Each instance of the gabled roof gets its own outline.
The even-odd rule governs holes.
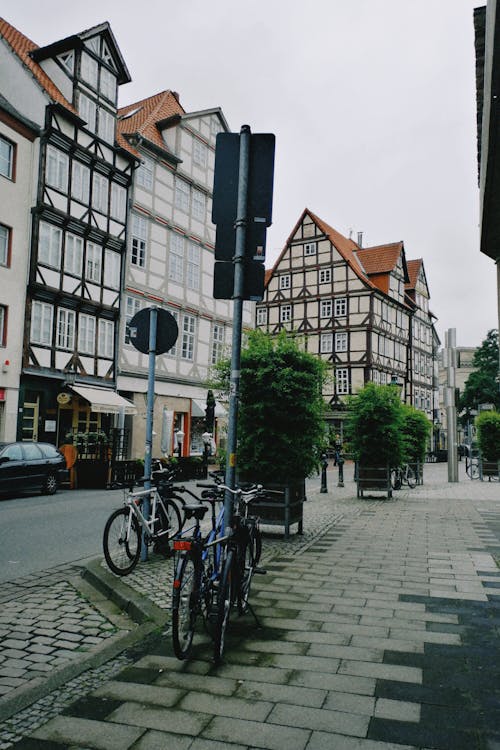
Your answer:
[[[407,289],[415,289],[420,271],[423,265],[423,259],[415,259],[413,260],[408,260],[407,263],[409,279],[409,282],[405,285]]]
[[[368,275],[375,274],[388,273],[394,270],[403,249],[403,242],[398,242],[389,244],[357,249],[356,253],[357,257],[365,271]]]
[[[39,49],[39,47],[4,19],[0,17],[0,35],[5,41],[24,66],[29,70],[39,85],[52,100],[54,102],[61,105],[74,115],[79,115],[72,105],[63,95],[59,89],[38,63],[32,58],[31,53]]]
[[[164,151],[168,150],[159,128],[158,124],[175,116],[184,115],[184,110],[179,101],[177,93],[167,90],[128,105],[118,110],[118,116],[117,131],[124,139],[128,137],[143,138]]]

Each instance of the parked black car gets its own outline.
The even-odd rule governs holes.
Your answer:
[[[0,493],[15,494],[22,491],[36,490],[48,494],[54,494],[60,484],[68,480],[68,473],[64,456],[51,443],[24,442],[0,443]]]

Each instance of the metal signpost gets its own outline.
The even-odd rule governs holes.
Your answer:
[[[449,483],[458,482],[458,472],[457,417],[455,399],[455,390],[456,380],[455,375],[456,369],[456,329],[449,329],[445,334],[445,341],[444,362],[447,373],[447,385],[445,391],[445,401],[447,421],[448,469],[448,479]]]

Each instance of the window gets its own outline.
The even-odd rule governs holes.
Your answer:
[[[98,325],[98,355],[104,357],[109,358],[113,358],[114,352],[114,322],[112,321],[101,319]]]
[[[177,343],[179,340],[178,338],[176,342],[167,353],[168,356],[175,357],[177,356]],[[170,313],[174,318],[179,328],[179,313],[177,310],[171,309],[169,311]]]
[[[323,333],[320,337],[320,353],[331,353],[333,350],[333,333]]]
[[[339,298],[334,300],[334,313],[335,317],[345,317],[347,314],[347,298]]]
[[[63,192],[67,192],[68,188],[68,181],[69,159],[68,155],[48,144],[46,156],[46,183],[51,186]]]
[[[267,308],[261,307],[262,308],[257,308],[257,325],[266,325],[268,316],[267,313]]]
[[[110,71],[106,67],[101,67],[100,76],[100,88],[101,94],[109,100],[114,104],[116,101],[116,91],[117,87],[116,82],[116,76]]]
[[[73,350],[74,346],[75,325],[76,315],[74,311],[61,308],[59,307],[57,319],[57,330],[56,335],[57,347],[67,350]]]
[[[319,272],[319,282],[320,284],[327,283],[331,282],[331,268],[328,268],[324,269],[320,269]]]
[[[0,346],[2,347],[6,346],[7,334],[7,312],[8,310],[6,306],[0,304]]]
[[[183,236],[172,231],[170,241],[169,275],[169,279],[176,282],[183,283],[184,248],[185,241]]]
[[[96,60],[88,54],[86,52],[82,52],[81,61],[81,77],[94,88],[97,88],[98,68],[98,64]]]
[[[215,364],[222,358],[224,351],[224,345],[225,335],[224,326],[219,324],[213,324],[212,339],[212,349],[211,364]]]
[[[61,255],[62,233],[61,229],[45,222],[40,222],[39,229],[39,240],[38,259],[40,263],[56,268],[60,269]]]
[[[283,275],[279,277],[279,287],[281,290],[285,289],[290,289],[291,283],[291,277],[288,273],[288,275]]]
[[[14,159],[15,147],[11,142],[0,136],[0,175],[8,178],[9,179],[13,179],[14,169]]]
[[[93,132],[95,132],[96,126],[96,117],[97,107],[96,102],[87,97],[83,93],[79,93],[79,99],[78,110],[81,117],[87,124],[89,129]]]
[[[11,232],[10,228],[4,225],[0,224],[0,266],[4,266],[8,267],[10,264],[10,242]]]
[[[184,181],[178,178],[175,181],[175,194],[174,199],[175,207],[181,210],[186,213],[189,213],[190,192],[190,188],[188,184]]]
[[[104,281],[105,285],[114,289],[120,289],[120,271],[121,269],[120,254],[106,248],[105,254]]]
[[[149,190],[151,190],[153,186],[154,163],[150,158],[143,157],[143,161],[137,170],[136,175],[136,184]]]
[[[115,135],[115,116],[110,112],[99,106],[98,111],[98,135],[104,140],[109,143],[114,143]]]
[[[86,314],[80,313],[79,317],[78,338],[78,351],[85,354],[95,355],[95,318]]]
[[[290,322],[292,317],[292,306],[290,305],[283,305],[280,309],[280,321],[281,323]]]
[[[90,169],[77,161],[73,161],[72,166],[72,188],[71,192],[73,198],[82,202],[83,203],[88,204],[89,200],[90,182]]]
[[[320,300],[320,318],[330,318],[332,315],[332,302],[331,298],[326,300]]]
[[[92,199],[92,207],[103,213],[107,213],[108,207],[108,181],[106,177],[96,172],[93,176]]]
[[[337,332],[335,335],[335,352],[347,352],[348,348],[348,337],[346,332]]]
[[[192,214],[194,218],[200,221],[204,221],[206,214],[206,198],[205,194],[200,191],[193,189],[192,194]]]
[[[89,242],[87,244],[86,259],[86,270],[85,275],[87,280],[92,282],[99,283],[101,282],[101,276],[102,256],[101,247],[93,243]]]
[[[74,70],[74,51],[70,51],[62,54],[58,57],[59,60],[69,73],[73,74]]]
[[[306,243],[304,246],[304,255],[307,256],[311,256],[316,254],[317,250],[317,243],[315,242],[309,242],[311,243]]]
[[[83,238],[67,233],[65,244],[65,248],[64,271],[79,277],[81,277],[82,271],[83,247]]]
[[[125,188],[115,183],[111,183],[111,200],[110,213],[112,217],[124,222],[126,217],[126,202],[127,192]]]
[[[184,315],[183,319],[182,340],[182,347],[181,358],[188,360],[193,360],[194,350],[195,322],[194,316],[188,315]]]
[[[31,328],[30,339],[32,343],[47,345],[51,345],[52,337],[53,308],[50,304],[34,301],[32,305],[31,320]]]
[[[336,380],[336,390],[338,395],[344,395],[349,393],[349,385],[348,370],[347,368],[343,369],[337,369],[335,374]]]
[[[189,289],[198,290],[200,283],[200,247],[192,242],[188,242],[187,264],[186,271],[186,284]]]
[[[145,218],[136,214],[134,214],[132,218],[132,224],[131,259],[131,264],[135,265],[142,268],[145,266],[147,232],[147,222]]]
[[[139,299],[132,297],[126,297],[125,314],[125,331],[124,344],[130,344],[130,322],[134,316],[141,308],[141,302]]]
[[[207,156],[208,152],[205,144],[196,138],[193,138],[193,162],[197,165],[205,169],[207,165]]]

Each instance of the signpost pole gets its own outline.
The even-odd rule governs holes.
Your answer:
[[[144,464],[145,489],[151,489],[152,459],[153,418],[154,410],[154,396],[155,374],[157,330],[157,324],[158,310],[154,305],[150,311],[149,342],[149,359],[147,401],[146,426],[145,453]],[[141,561],[148,561],[148,551],[145,536],[143,531],[141,550]],[[145,518],[149,518],[150,512],[150,499],[147,494],[144,499],[143,508],[143,514]]]
[[[248,184],[249,172],[250,148],[251,134],[249,125],[242,125],[240,132],[240,142],[237,210],[236,223],[236,236],[234,261],[234,298],[232,340],[229,411],[226,474],[225,479],[227,486],[234,489],[236,485],[236,471],[237,425],[240,379],[242,323],[244,288],[244,269],[247,223]],[[232,515],[232,497],[230,493],[226,492],[224,509],[226,530],[231,527]]]

